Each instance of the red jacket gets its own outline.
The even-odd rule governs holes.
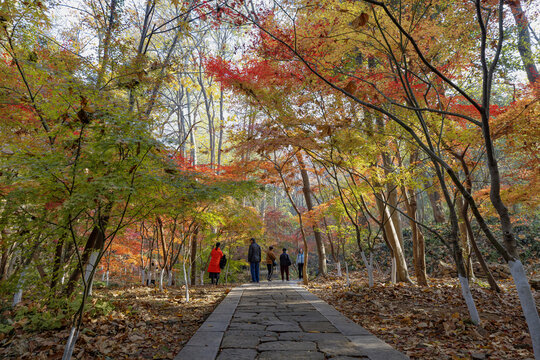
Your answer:
[[[219,265],[220,263],[221,257],[223,256],[223,252],[218,247],[217,251],[214,247],[211,252],[211,257],[208,268],[208,272],[213,273],[220,273],[221,270]]]

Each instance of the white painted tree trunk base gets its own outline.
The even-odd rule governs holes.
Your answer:
[[[70,331],[70,335],[69,335],[63,355],[62,360],[71,360],[75,344],[79,335],[76,327],[72,327]]]
[[[395,257],[392,257],[391,270],[391,283],[394,284],[396,283],[397,279],[397,266]]]
[[[188,275],[186,271],[185,261],[184,263],[183,261],[183,268],[185,287],[185,293],[186,291],[185,298],[186,302],[188,302],[190,301],[189,292]]]
[[[106,276],[106,285],[108,288],[109,284],[109,272],[107,269]]]
[[[159,286],[159,290],[162,291],[163,291],[163,281],[165,269],[163,268],[160,273]]]
[[[92,271],[97,264],[96,264],[99,253],[99,251],[93,251],[91,254],[89,261],[86,267],[85,276],[85,282],[87,287],[89,287],[88,295],[92,297],[93,280],[93,276],[91,280],[90,277],[91,273],[92,275]]]
[[[24,279],[27,271],[25,267],[22,272],[18,281],[15,294],[14,295],[12,305],[14,307],[22,301],[23,289],[24,283]]]
[[[23,290],[21,289],[14,294],[12,306],[14,307],[22,301]]]
[[[169,287],[173,285],[173,271],[171,271],[173,270],[169,271],[168,276],[167,286],[169,286]]]
[[[143,287],[145,285],[147,284],[145,282],[146,278],[145,280],[146,274],[146,272],[143,268],[141,271],[141,279]]]
[[[462,294],[465,300],[469,313],[472,322],[476,325],[480,324],[480,318],[471,292],[467,278],[461,275],[457,275],[461,284]]]
[[[508,263],[518,294],[522,308],[529,330],[532,341],[534,355],[536,360],[540,360],[540,321],[535,302],[529,283],[522,264],[519,260],[514,261],[509,261]]]
[[[361,254],[363,260],[366,267],[368,274],[368,278],[369,286],[371,289],[374,285],[373,272],[373,255],[374,254],[370,253],[370,260],[368,261],[365,255],[364,251],[362,251]]]
[[[347,287],[350,287],[350,280],[348,266],[348,264],[345,260],[346,276],[346,281]]]

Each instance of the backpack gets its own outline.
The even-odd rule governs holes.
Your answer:
[[[292,264],[290,257],[289,257],[287,253],[287,260],[286,258],[287,264],[287,266],[291,266]]]
[[[226,255],[224,253],[220,260],[219,265],[220,269],[224,269],[226,265],[227,261]]]

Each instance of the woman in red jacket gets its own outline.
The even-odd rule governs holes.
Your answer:
[[[212,250],[210,255],[211,257],[208,268],[208,270],[212,284],[218,284],[219,277],[221,269],[220,266],[220,262],[223,255],[223,253],[221,249],[220,248],[220,243],[218,242]]]

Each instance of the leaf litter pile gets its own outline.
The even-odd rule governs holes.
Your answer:
[[[100,298],[110,301],[112,310],[107,314],[97,315],[89,313],[85,314],[81,333],[75,347],[73,358],[80,359],[172,359],[211,313],[230,289],[223,286],[195,286],[190,288],[190,303],[185,302],[185,289],[170,288],[161,293],[154,288],[137,286],[111,290],[101,289],[94,291],[93,302]],[[24,331],[24,318],[14,323],[15,330],[8,336],[0,336],[0,359],[61,359],[69,333],[70,324],[66,322],[60,329],[37,332]],[[11,316],[8,312],[1,316]]]
[[[339,311],[400,351],[415,359],[459,360],[464,359],[533,359],[532,344],[514,286],[510,280],[498,280],[502,293],[496,293],[475,284],[470,287],[481,318],[481,324],[476,326],[470,322],[466,306],[462,297],[458,279],[447,278],[430,278],[429,287],[421,287],[411,284],[385,284],[381,278],[377,279],[374,287],[370,289],[363,272],[353,272],[351,276],[351,286],[347,287],[345,279],[331,276],[310,283],[309,290],[335,307]],[[533,290],[537,306],[540,304],[540,292]]]

